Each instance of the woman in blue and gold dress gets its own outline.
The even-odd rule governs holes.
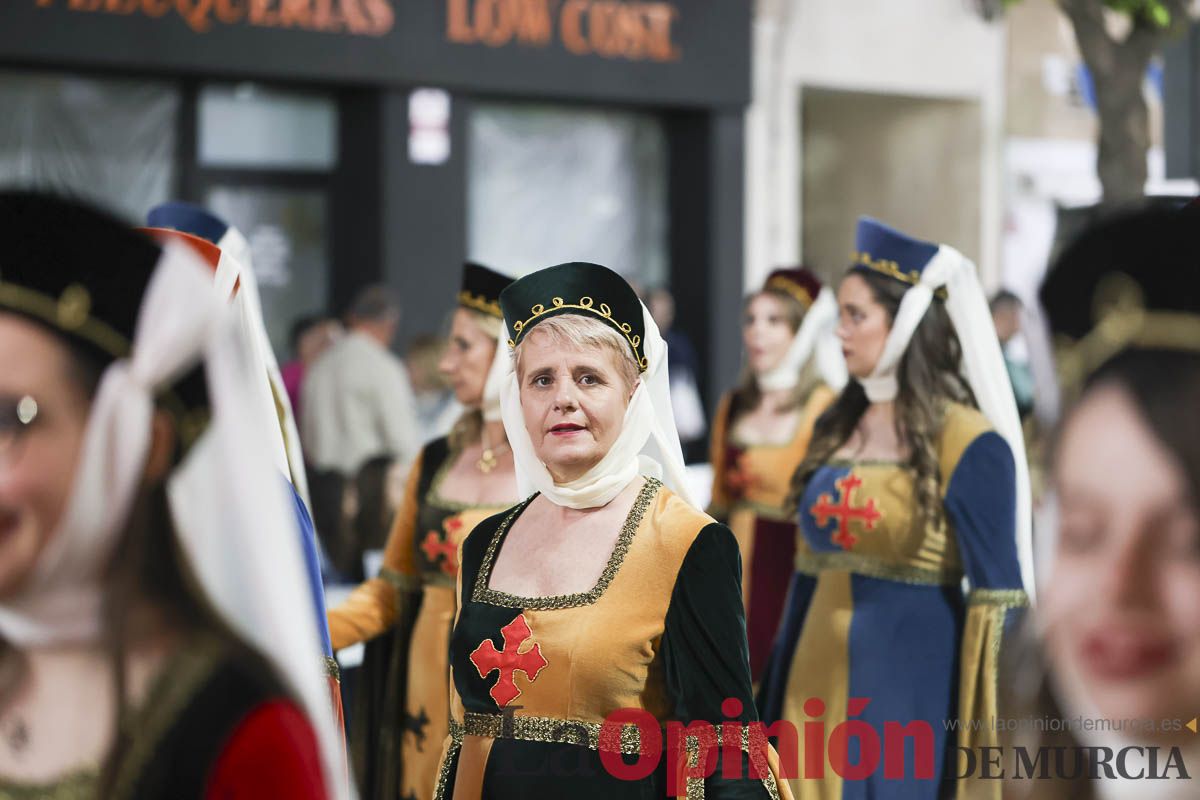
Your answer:
[[[807,723],[819,720],[829,732],[850,718],[867,722],[883,742],[886,723],[928,723],[926,777],[917,779],[923,757],[905,756],[905,779],[885,778],[883,764],[862,766],[862,756],[819,742],[823,764],[807,765],[803,779],[792,781],[793,793],[802,798],[935,798],[953,789],[941,780],[954,772],[953,747],[995,743],[989,730],[948,735],[946,720],[979,719],[987,727],[995,713],[996,658],[1012,611],[1027,604],[1017,552],[1019,518],[1028,514],[1019,425],[1010,389],[986,378],[1005,375],[994,333],[970,326],[970,314],[986,304],[970,263],[951,248],[918,241],[866,217],[858,223],[856,261],[838,287],[839,335],[852,381],[818,422],[808,456],[796,474],[800,537],[789,603],[761,690],[761,710],[766,721],[787,720],[801,731],[801,751],[806,752]]]
[[[456,611],[454,589],[458,569],[457,548],[462,539],[480,521],[509,506],[518,497],[512,458],[499,416],[498,386],[509,357],[506,348],[498,346],[502,322],[497,298],[512,279],[480,265],[466,264],[447,346],[439,367],[454,388],[457,400],[468,409],[448,437],[441,437],[425,446],[415,461],[387,541],[380,575],[359,585],[346,601],[328,614],[333,646],[340,649],[362,641],[367,643],[352,716],[351,747],[363,800],[394,800],[398,797],[428,798],[432,793],[439,763],[440,745],[447,733],[449,687],[448,642]]]
[[[673,784],[676,795],[745,798],[791,797],[779,783],[773,750],[728,741],[721,762],[736,765],[741,775],[701,774],[709,759],[694,758],[688,775],[675,779],[687,758],[687,746],[662,749],[662,726],[670,723],[754,722],[736,542],[730,530],[696,509],[687,499],[682,454],[670,411],[665,346],[650,316],[622,277],[595,264],[571,263],[548,268],[514,282],[500,297],[515,353],[501,400],[520,485],[537,491],[528,500],[476,526],[461,546],[458,616],[449,646],[452,675],[451,726],[435,797],[450,799],[664,797]],[[644,725],[605,736],[603,723],[619,709],[640,718]]]

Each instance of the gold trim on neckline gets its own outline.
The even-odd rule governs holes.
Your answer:
[[[647,510],[663,484],[656,479],[647,477],[625,519],[608,562],[594,587],[587,592],[541,597],[522,597],[490,588],[489,584],[492,570],[500,547],[511,524],[537,495],[532,496],[515,507],[498,526],[483,557],[472,594],[472,601],[502,607],[532,610],[559,610],[593,604],[601,597],[619,570]]]

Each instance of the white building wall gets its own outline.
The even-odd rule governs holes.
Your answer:
[[[998,281],[1001,240],[1006,46],[1004,23],[984,22],[966,0],[758,0],[754,32],[754,97],[747,116],[747,150],[746,287],[758,285],[773,266],[801,261],[801,93],[806,87],[977,101],[982,118],[980,269],[987,285]]]

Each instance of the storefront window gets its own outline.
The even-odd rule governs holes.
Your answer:
[[[664,284],[668,276],[666,183],[667,174],[665,133],[656,117],[647,113],[534,105],[487,103],[473,107],[469,132],[469,250],[472,258],[515,274],[564,261],[591,261],[607,265],[645,286]]]
[[[88,198],[137,223],[144,222],[146,212],[155,205],[171,198],[175,177],[176,125],[181,95],[173,84],[146,80],[93,79],[66,74],[0,70],[0,108],[8,112],[0,115],[0,185],[48,189]]]
[[[232,85],[207,85],[200,91],[198,106],[198,159],[201,167],[268,169],[327,170],[335,167],[337,155],[337,108],[335,99],[331,95],[275,89],[252,83]]]

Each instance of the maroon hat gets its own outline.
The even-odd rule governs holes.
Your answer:
[[[804,267],[778,268],[771,272],[763,286],[763,290],[775,290],[785,292],[797,300],[806,311],[812,305],[822,288],[822,284],[818,277],[810,270]]]

